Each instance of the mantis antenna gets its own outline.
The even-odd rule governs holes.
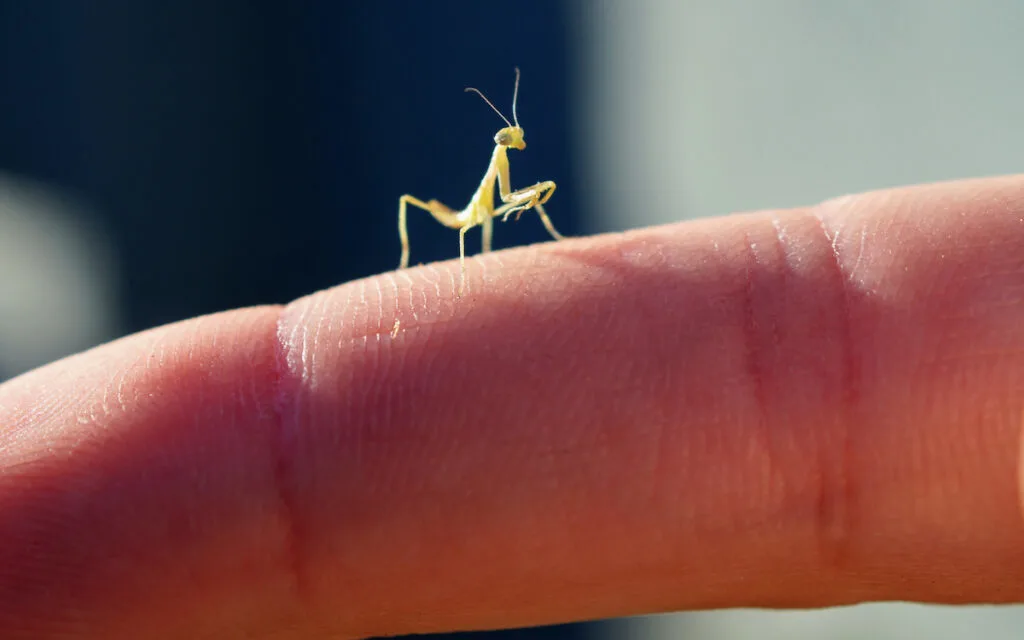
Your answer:
[[[499,115],[510,128],[513,125],[509,121],[497,108],[479,89],[472,87],[466,87],[465,92],[475,92]],[[520,71],[517,66],[515,69],[516,77],[514,86],[514,90],[512,110],[515,127],[519,127],[516,109],[518,91],[520,76]]]
[[[516,79],[515,78],[513,101],[512,108],[513,116],[513,120],[517,128],[519,125],[516,111],[518,88],[519,87],[520,71],[518,67],[515,67]]]
[[[468,87],[464,90],[467,92],[475,92],[502,118],[509,127],[513,126],[508,120],[482,92],[478,89],[472,87]]]

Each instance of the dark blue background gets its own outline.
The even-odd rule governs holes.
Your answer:
[[[115,241],[124,327],[129,332],[217,310],[266,303],[283,303],[308,292],[396,267],[401,252],[396,229],[397,199],[404,192],[461,207],[480,181],[501,122],[479,98],[462,92],[466,85],[479,86],[502,110],[509,111],[516,64],[523,72],[519,110],[530,148],[511,157],[514,186],[551,178],[560,186],[548,209],[561,231],[573,234],[577,218],[569,93],[573,51],[566,8],[561,2],[289,2],[209,0],[0,0],[0,169],[73,190],[87,200]],[[457,234],[434,223],[425,213],[411,218],[413,263],[458,256]],[[535,216],[496,227],[496,248],[548,238]],[[580,626],[502,633],[512,637],[570,637],[583,634]],[[471,251],[479,249],[479,233],[471,235]]]
[[[462,92],[466,85],[481,87],[502,110],[509,111],[516,64],[523,72],[519,114],[530,148],[511,157],[513,185],[551,178],[560,186],[548,210],[561,231],[574,232],[576,214],[569,99],[571,45],[565,9],[560,2],[289,2],[209,0],[0,0],[0,169],[75,189],[94,206],[115,238],[123,287],[125,327],[130,331],[225,308],[286,301],[314,290],[396,267],[400,252],[396,228],[397,199],[404,192],[462,207],[482,177],[501,121],[478,97]],[[413,263],[458,256],[457,236],[422,213],[413,215],[410,227]],[[496,228],[496,248],[548,238],[535,216]],[[479,233],[474,233],[467,248],[479,250]]]

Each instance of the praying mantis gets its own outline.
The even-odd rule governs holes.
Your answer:
[[[465,91],[477,93],[507,124],[494,135],[495,146],[490,162],[479,186],[464,209],[457,211],[434,199],[425,202],[409,194],[400,196],[398,221],[402,252],[399,269],[408,268],[410,250],[407,228],[407,204],[429,212],[443,226],[459,230],[460,256],[460,279],[459,296],[464,292],[466,278],[465,255],[465,236],[467,231],[478,226],[482,227],[482,253],[491,251],[494,218],[501,216],[503,222],[513,213],[517,213],[516,220],[526,210],[535,209],[548,232],[558,241],[564,238],[555,228],[543,207],[557,188],[553,181],[545,181],[514,191],[510,188],[508,149],[525,150],[524,129],[519,124],[516,109],[520,76],[518,66],[515,70],[515,81],[512,105],[513,123],[509,121],[480,90],[469,86]],[[501,205],[495,208],[494,185],[497,180]]]

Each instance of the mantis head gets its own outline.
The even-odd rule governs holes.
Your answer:
[[[518,150],[522,150],[526,148],[526,144],[524,138],[524,130],[518,126],[511,126],[500,129],[495,135],[494,140],[497,145],[514,148]]]

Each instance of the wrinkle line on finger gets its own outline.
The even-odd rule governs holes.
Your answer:
[[[290,583],[296,606],[299,611],[307,608],[308,600],[305,555],[302,542],[307,535],[298,512],[295,493],[296,463],[294,440],[297,423],[293,404],[298,396],[295,391],[299,383],[293,375],[293,369],[289,364],[288,342],[282,309],[278,310],[274,335],[274,358],[270,383],[271,387],[271,409],[273,413],[272,434],[268,440],[272,469],[272,487],[275,492],[283,532],[281,541],[284,566],[284,578]]]
[[[820,227],[822,243],[820,251],[825,255],[839,307],[836,311],[837,323],[838,359],[840,371],[838,416],[833,425],[839,432],[834,435],[834,450],[820,452],[819,472],[822,479],[818,501],[818,538],[823,564],[842,574],[849,566],[849,544],[855,533],[856,520],[855,513],[858,495],[854,478],[854,446],[853,438],[861,395],[860,391],[861,365],[853,333],[852,306],[850,295],[849,273],[844,269],[836,232],[830,232],[817,207],[811,213]],[[863,253],[863,244],[857,258],[858,265]]]

